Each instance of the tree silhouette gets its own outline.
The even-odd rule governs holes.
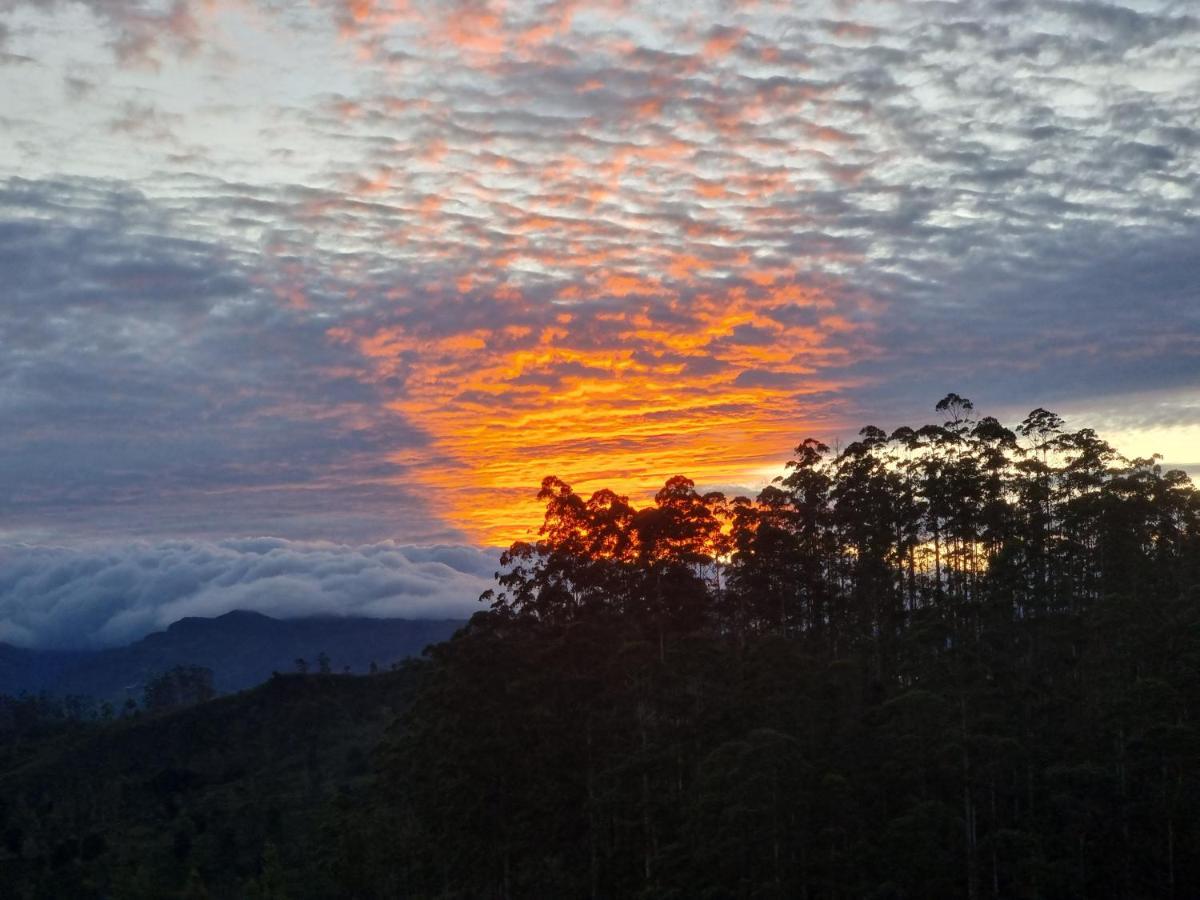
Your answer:
[[[1041,408],[1010,429],[953,392],[935,406],[941,423],[885,431],[869,426],[837,454],[813,438],[799,444],[785,474],[753,499],[699,493],[687,478],[675,477],[642,509],[608,490],[582,498],[560,479],[547,478],[539,492],[547,513],[538,540],[509,548],[488,611],[435,654],[389,772],[414,819],[410,857],[435,861],[406,873],[432,891],[503,897],[553,889],[560,896],[1098,896],[1182,896],[1200,877],[1200,784],[1193,721],[1200,705],[1200,496],[1183,472],[1162,472],[1155,460],[1125,460],[1091,430],[1067,431],[1061,418]],[[488,848],[463,872],[469,846]]]
[[[148,712],[157,712],[207,701],[215,696],[213,684],[213,672],[209,668],[197,666],[176,666],[164,673],[151,679],[145,687],[143,705]]]
[[[884,430],[869,425],[837,453],[813,438],[799,443],[784,474],[754,498],[705,493],[680,475],[642,506],[606,489],[584,498],[558,477],[541,484],[546,516],[537,539],[509,547],[486,608],[422,659],[369,679],[273,680],[270,694],[96,727],[107,759],[126,741],[141,741],[115,786],[47,775],[33,760],[38,739],[70,761],[75,737],[54,731],[89,715],[86,705],[43,698],[0,699],[0,749],[5,785],[26,781],[24,797],[0,800],[0,864],[19,881],[18,896],[161,896],[163,865],[174,866],[167,893],[184,891],[191,866],[217,896],[481,897],[978,898],[1192,897],[1200,872],[1200,494],[1183,472],[1163,471],[1157,458],[1125,459],[1091,429],[1071,430],[1056,414],[1037,409],[1012,429],[953,393],[937,404],[934,423]],[[144,760],[201,732],[207,710],[220,717],[244,702],[244,721],[219,720],[244,738],[225,747],[256,763],[252,789],[235,788],[238,768],[178,752],[147,780]],[[154,854],[121,847],[120,875],[97,871],[108,850],[95,823],[128,814],[142,836],[152,807],[168,825]],[[357,718],[329,713],[360,690],[359,716],[385,698],[403,712],[376,753],[345,741]],[[254,744],[266,709],[282,735]],[[320,851],[294,851],[288,837],[311,834]],[[286,755],[286,771],[268,772],[272,752]],[[91,840],[70,829],[90,816]],[[298,724],[314,736],[292,747]],[[375,741],[382,719],[361,728]]]

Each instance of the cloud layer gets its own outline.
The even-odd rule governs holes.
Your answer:
[[[490,586],[499,561],[495,554],[467,547],[444,546],[412,547],[392,543],[352,546],[261,538],[213,542],[187,541],[84,548],[0,547],[0,642],[37,647],[105,647],[125,644],[188,616],[213,617],[236,609],[251,610],[280,618],[320,615],[417,618],[466,618],[479,610],[478,595]]]
[[[672,10],[659,3],[318,0],[311,4],[193,1],[1,3],[0,62],[14,89],[0,103],[0,225],[0,415],[0,501],[10,507],[9,536],[276,533],[298,538],[511,541],[538,521],[531,497],[542,475],[559,474],[584,489],[607,484],[641,499],[679,471],[706,483],[755,485],[802,437],[915,417],[949,388],[1017,415],[1037,404],[1108,410],[1119,396],[1183,396],[1200,388],[1200,202],[1200,18],[1171,0],[963,0],[955,3],[706,1]]]

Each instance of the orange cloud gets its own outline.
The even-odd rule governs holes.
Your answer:
[[[553,322],[539,326],[507,324],[437,335],[422,326],[380,328],[363,334],[341,329],[330,338],[355,344],[381,380],[393,376],[402,357],[410,370],[391,407],[430,432],[436,461],[409,470],[435,495],[450,520],[478,540],[503,544],[532,534],[540,520],[540,508],[533,497],[541,477],[557,473],[585,492],[605,486],[644,501],[671,475],[685,473],[703,484],[753,483],[757,472],[779,460],[804,435],[806,407],[796,398],[839,385],[813,373],[845,357],[839,344],[857,329],[850,319],[832,314],[810,324],[791,324],[772,315],[780,306],[817,310],[835,305],[823,291],[795,280],[795,274],[779,272],[764,286],[754,282],[696,295],[689,300],[648,297],[663,290],[635,276],[612,274],[605,279],[605,289],[626,288],[619,309],[580,307],[553,313]],[[522,298],[508,314],[542,317],[548,310]],[[683,266],[703,261],[681,256],[673,262]],[[558,295],[580,295],[563,287]]]
[[[341,15],[362,45],[399,68],[379,96],[334,97],[325,111],[340,133],[361,141],[363,158],[335,173],[347,194],[312,192],[298,202],[299,218],[318,241],[376,254],[363,270],[387,282],[363,319],[327,332],[331,340],[357,349],[390,408],[429,434],[422,465],[395,458],[437,498],[448,522],[478,539],[505,543],[535,528],[541,515],[532,497],[543,475],[558,474],[583,490],[606,485],[644,501],[671,475],[685,473],[705,484],[752,482],[762,468],[777,463],[804,434],[813,394],[841,386],[829,371],[863,348],[869,300],[846,297],[815,273],[846,270],[851,250],[817,236],[830,233],[822,204],[805,200],[865,178],[871,132],[833,84],[795,74],[809,65],[793,51],[763,45],[770,32],[733,13],[718,27],[697,29],[687,14],[666,13],[656,22],[692,53],[639,46],[643,30],[620,27],[597,34],[596,17],[620,18],[619,7],[576,4],[573,0],[527,4],[484,0],[416,0],[393,7],[380,0],[351,0]],[[437,72],[423,93],[407,89],[407,67]],[[734,55],[749,68],[770,72],[732,79],[727,67]],[[380,30],[407,15],[394,40]]]
[[[728,55],[730,51],[740,43],[745,35],[745,29],[739,28],[719,28],[714,30],[703,47],[702,54],[705,58],[712,60]]]
[[[873,38],[877,36],[879,32],[877,28],[857,23],[846,21],[837,23],[833,28],[832,33],[837,37],[858,39],[865,40]]]
[[[473,2],[448,3],[428,19],[431,39],[436,43],[441,42],[484,58],[499,56],[509,47],[509,37],[503,13],[504,3],[493,0],[477,0]]]

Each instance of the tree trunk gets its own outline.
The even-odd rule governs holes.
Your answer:
[[[971,797],[970,772],[970,763],[967,745],[966,697],[960,697],[961,727],[961,749],[963,781],[964,825],[966,856],[967,892],[968,900],[978,900],[979,894],[976,812]]]

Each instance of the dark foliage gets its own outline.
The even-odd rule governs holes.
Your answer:
[[[194,666],[176,666],[164,673],[151,679],[145,688],[143,706],[147,712],[160,712],[211,700],[215,695],[213,684],[213,672],[208,667]]]
[[[405,672],[367,678],[285,675],[258,692],[162,715],[84,726],[15,710],[25,729],[3,757],[0,864],[17,875],[15,896],[172,896],[516,898],[973,898],[1195,897],[1200,872],[1200,496],[1183,474],[1121,457],[1089,430],[1066,434],[1058,416],[1038,409],[1014,430],[975,414],[970,401],[953,394],[938,404],[943,423],[887,433],[870,427],[837,455],[815,440],[800,444],[785,476],[752,501],[696,492],[690,480],[674,477],[644,510],[607,490],[584,499],[557,478],[543,482],[547,516],[539,541],[512,546],[487,610]]]
[[[392,744],[382,780],[389,807],[404,811],[404,827],[387,834],[393,875],[416,897],[1188,897],[1200,882],[1200,729],[1200,498],[1182,472],[1162,472],[1153,460],[1125,460],[1089,430],[1066,434],[1058,417],[1039,409],[1012,431],[953,394],[938,404],[943,423],[886,434],[870,427],[836,456],[815,440],[801,444],[785,476],[753,502],[696,493],[687,479],[673,478],[647,510],[607,491],[583,499],[556,478],[542,485],[548,512],[539,542],[513,545],[490,610],[430,656],[416,704]]]
[[[20,711],[0,737],[0,896],[16,898],[262,898],[338,898],[360,851],[349,818],[360,824],[372,783],[370,754],[406,702],[412,678],[404,669],[369,677],[283,675],[252,691],[154,715],[140,713],[109,723],[66,718],[53,700],[23,699],[0,707]]]
[[[275,671],[293,671],[298,656],[312,660],[315,672],[317,656],[324,652],[332,671],[367,672],[372,659],[386,664],[420,653],[425,646],[448,638],[464,623],[454,620],[377,619],[358,617],[318,617],[280,620],[249,611],[236,610],[213,618],[188,617],[129,645],[98,651],[61,652],[19,649],[0,644],[0,692],[16,696],[22,693],[86,694],[119,705],[131,696],[140,701],[149,680],[175,667],[196,665],[212,669],[217,693],[228,693],[262,684]]]

